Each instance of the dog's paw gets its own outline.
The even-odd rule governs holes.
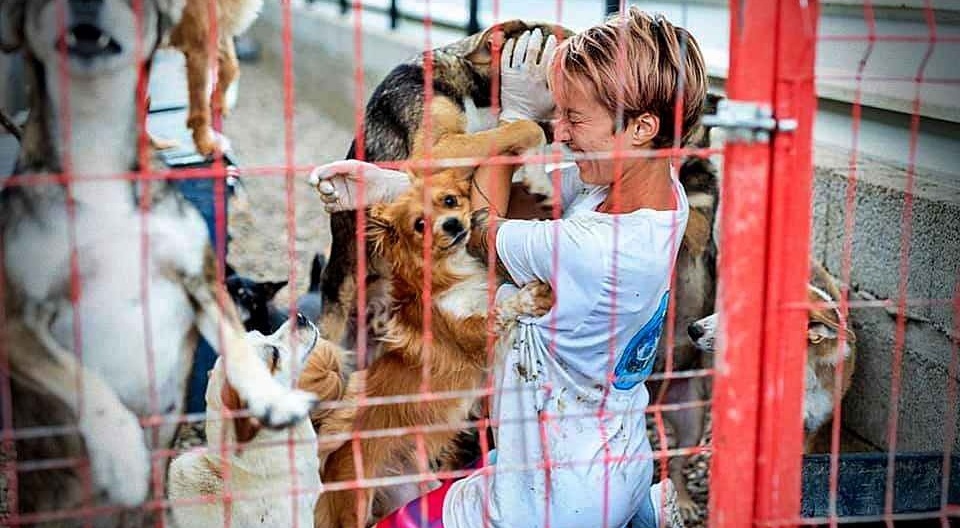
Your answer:
[[[229,151],[231,148],[229,141],[226,137],[218,133],[209,127],[199,127],[194,130],[192,135],[195,147],[198,153],[205,157],[208,157]]]
[[[116,404],[109,406],[92,407],[85,409],[79,424],[80,432],[83,437],[89,460],[93,483],[101,495],[105,496],[109,502],[130,507],[141,504],[147,497],[149,491],[151,466],[149,450],[146,445],[143,431],[136,416],[124,407]]]
[[[538,163],[528,163],[520,167],[514,174],[513,181],[519,183],[524,186],[528,193],[536,199],[538,205],[546,209],[552,209],[554,198],[554,187],[551,175],[547,170],[545,165]],[[538,149],[527,152],[528,155],[544,155],[543,151]]]
[[[553,305],[554,301],[552,289],[548,284],[536,281],[525,285],[516,293],[505,299],[498,304],[497,311],[496,328],[499,334],[522,316],[540,317],[549,312]]]
[[[264,426],[275,429],[285,428],[305,418],[317,401],[316,396],[305,391],[285,389],[278,384],[274,383],[267,387],[258,388],[247,398],[247,407],[254,418],[261,422]]]
[[[676,506],[678,511],[683,520],[687,521],[691,521],[699,518],[701,514],[700,508],[685,489],[677,488]]]

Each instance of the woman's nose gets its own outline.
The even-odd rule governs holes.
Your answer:
[[[553,121],[554,133],[554,140],[557,142],[568,142],[571,138],[569,132],[569,128],[563,119],[557,119]]]

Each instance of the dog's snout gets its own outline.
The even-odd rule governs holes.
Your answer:
[[[455,218],[449,218],[442,223],[442,229],[451,236],[455,236],[461,234],[464,230],[463,223],[459,219]]]
[[[687,327],[688,334],[693,341],[697,341],[706,333],[703,327],[697,323],[692,323]]]
[[[101,14],[104,4],[104,0],[70,0],[70,20],[67,31],[62,35],[62,41],[56,44],[63,45],[68,53],[83,59],[90,59],[102,55],[114,55],[123,51],[120,45],[101,24]]]

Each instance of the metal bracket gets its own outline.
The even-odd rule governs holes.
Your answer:
[[[768,142],[772,131],[791,132],[797,129],[798,124],[796,119],[775,119],[770,106],[760,103],[724,99],[718,102],[716,114],[703,116],[702,124],[707,127],[715,127],[729,131],[726,140],[732,142]]]

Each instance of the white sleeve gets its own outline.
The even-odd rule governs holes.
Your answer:
[[[610,232],[602,224],[581,222],[576,218],[546,221],[510,220],[503,222],[497,231],[496,240],[497,255],[515,283],[520,286],[535,281],[551,284],[558,301],[555,305],[556,322],[559,328],[576,326],[597,302],[603,290],[603,281],[610,264]]]

